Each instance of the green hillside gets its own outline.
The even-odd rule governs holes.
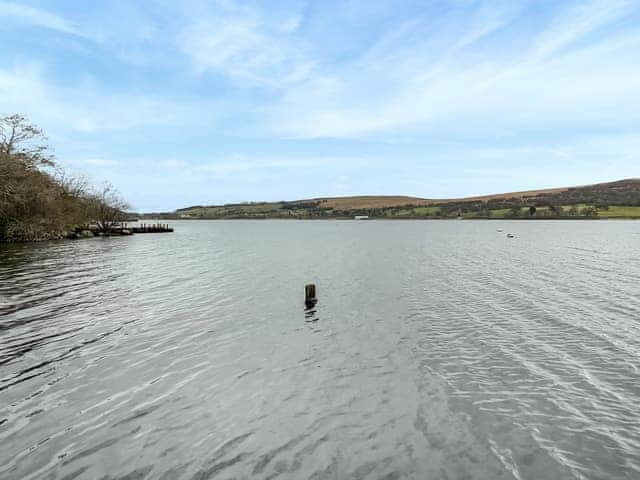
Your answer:
[[[206,206],[193,206],[162,214],[153,214],[168,218],[201,219],[255,219],[272,218],[295,219],[352,218],[357,215],[366,215],[372,218],[398,219],[407,218],[498,218],[502,219],[617,218],[640,218],[640,179],[628,179],[612,182],[585,186],[507,193],[468,198],[439,200],[401,196],[370,196],[323,198],[293,201],[269,202],[259,202]]]

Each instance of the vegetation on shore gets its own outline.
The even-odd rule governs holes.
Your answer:
[[[111,185],[106,184],[99,188],[92,188],[86,179],[67,175],[56,162],[46,142],[46,138],[42,130],[31,124],[22,115],[0,116],[0,242],[47,240],[72,236],[81,231],[108,231],[123,215],[128,206]]]
[[[640,218],[640,179],[628,179],[619,181],[586,186],[511,193],[459,199],[434,200],[411,197],[390,197],[380,196],[325,198],[284,202],[258,202],[212,206],[194,206],[167,213],[153,215],[165,218],[221,219],[230,218],[239,219],[284,218],[305,219],[328,218],[352,218],[358,215],[366,215],[373,218],[401,219],[422,218],[459,218],[520,219],[559,219]]]

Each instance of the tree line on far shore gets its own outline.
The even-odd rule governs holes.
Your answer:
[[[58,165],[50,151],[44,132],[21,115],[0,116],[0,242],[27,241],[63,238],[80,229],[89,229],[106,232],[117,222],[123,218],[129,206],[109,183],[95,188],[83,177],[70,176]]]

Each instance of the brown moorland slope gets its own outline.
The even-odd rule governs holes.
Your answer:
[[[563,187],[512,192],[445,199],[430,199],[407,196],[362,196],[328,197],[300,200],[290,203],[305,203],[318,202],[319,206],[341,210],[354,210],[370,208],[384,208],[397,207],[406,205],[427,206],[451,203],[483,202],[512,199],[520,199],[545,198],[553,195],[564,194],[571,192],[584,192],[608,194],[614,191],[621,191],[631,189],[640,189],[640,179],[626,179],[617,181],[572,187]]]
[[[408,196],[352,196],[350,197],[337,197],[319,198],[299,201],[302,203],[318,202],[318,206],[338,210],[352,210],[397,207],[407,205],[428,205],[432,203],[432,200]]]

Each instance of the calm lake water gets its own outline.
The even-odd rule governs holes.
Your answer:
[[[362,479],[640,479],[640,222],[486,221],[174,221],[175,233],[0,247],[0,479],[202,479],[211,478]],[[306,282],[316,282],[320,299],[315,312],[303,312],[303,289]]]

